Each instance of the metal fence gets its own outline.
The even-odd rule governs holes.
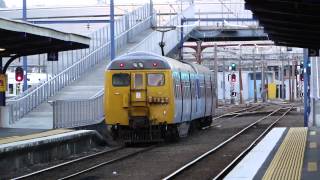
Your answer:
[[[104,118],[104,108],[103,104],[104,94],[104,89],[102,89],[97,95],[93,97],[88,99],[78,100],[61,100],[53,102],[53,128],[71,128],[80,126],[89,125],[95,124],[101,122]],[[145,51],[149,51],[161,54],[161,51],[158,43],[160,42],[161,38],[161,33],[155,31],[147,37],[136,46],[130,49],[130,51],[138,51],[142,50]],[[168,52],[172,49],[179,43],[180,39],[180,33],[179,29],[171,31],[167,33],[164,39],[166,43],[166,52]],[[184,11],[175,18],[170,21],[167,25],[179,25],[181,18],[194,16],[194,8],[195,7],[191,6]],[[186,26],[184,37],[192,30],[193,26]]]
[[[58,100],[53,102],[53,129],[60,128],[68,128],[84,126],[99,123],[104,120],[104,113],[103,98],[104,94],[102,89],[94,96],[89,99],[66,100]]]
[[[80,52],[73,51],[79,59],[72,65],[59,73],[49,80],[32,89],[31,89],[14,99],[8,100],[7,104],[9,108],[9,123],[12,124],[16,122],[29,112],[31,111],[42,103],[46,101],[57,92],[77,79],[85,72],[91,69],[95,65],[101,62],[109,59],[110,51],[110,31],[109,26],[107,26],[95,32],[91,36],[90,48],[82,50],[77,50]],[[151,25],[151,21],[154,21],[150,15],[150,5],[148,4],[130,13],[123,16],[115,21],[116,47],[116,51],[118,51],[125,47],[132,37],[150,27]]]

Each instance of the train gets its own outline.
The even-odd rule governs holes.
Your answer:
[[[114,138],[120,138],[127,143],[134,142],[150,142],[167,140],[172,141],[188,135],[188,133],[196,128],[201,128],[210,125],[216,109],[216,86],[214,83],[214,73],[207,68],[198,64],[180,61],[148,52],[133,52],[128,54],[120,56],[109,63],[105,71],[105,94],[104,98],[105,106],[105,122],[110,128]]]

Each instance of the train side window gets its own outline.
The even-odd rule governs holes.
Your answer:
[[[130,78],[129,74],[123,73],[119,73],[117,74],[113,74],[112,78],[112,82],[113,86],[119,87],[128,86],[130,85]]]
[[[148,85],[151,86],[163,86],[165,82],[165,79],[164,74],[159,74],[161,73],[156,74],[152,73],[154,74],[148,74]]]

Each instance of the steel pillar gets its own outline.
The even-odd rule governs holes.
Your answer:
[[[308,49],[304,49],[303,51],[304,57],[304,67],[303,71],[304,75],[304,108],[304,126],[307,127],[308,125],[309,112],[310,104],[310,95],[308,91],[309,91],[309,75],[307,71],[307,67],[310,60],[308,56]]]
[[[5,92],[0,92],[0,106],[5,106],[6,105],[6,101]],[[0,57],[0,74],[1,74],[5,73],[3,72],[2,57]]]
[[[255,60],[256,46],[253,50],[253,71],[254,85],[254,101],[256,104],[257,100],[257,91],[256,76],[256,69]]]
[[[180,38],[179,46],[180,46],[179,58],[181,62],[183,59],[183,45],[184,41],[183,34],[184,28],[183,30],[184,19],[182,18],[180,23],[181,23]]]
[[[225,61],[222,61],[223,65],[223,69],[222,67],[223,73],[222,83],[223,89],[223,93],[222,91],[223,95],[224,104],[226,104],[226,92],[224,91],[226,91],[225,76]],[[218,95],[217,93],[217,97],[218,99]]]
[[[292,94],[291,79],[291,68],[289,58],[287,59],[288,65],[288,76],[289,74],[288,78],[289,92],[289,102],[292,102]]]
[[[285,100],[285,90],[284,75],[284,65],[282,55],[281,46],[280,49],[280,53],[281,67],[281,85],[282,83],[281,88],[281,99]]]
[[[196,44],[197,44],[196,55],[196,60],[198,64],[201,64],[202,60],[201,59],[202,48],[201,47],[202,41],[197,41]]]
[[[214,79],[215,89],[216,100],[215,104],[216,102],[216,107],[218,107],[218,65],[217,50],[217,44],[215,44],[214,49],[214,77],[215,75]]]
[[[25,56],[23,56],[23,68],[24,72],[23,83],[23,91],[27,90],[28,89],[28,85],[27,76],[28,68],[27,57]],[[22,10],[23,14],[22,13],[23,18],[22,16],[23,21],[27,21],[27,5],[26,0],[23,0],[23,12]]]
[[[240,90],[239,92],[240,100],[240,104],[243,104],[243,96],[242,92],[243,94],[243,90],[242,75],[242,67],[241,65],[242,61],[241,63],[242,58],[241,60],[242,53],[241,44],[240,46],[239,50],[240,48],[239,61],[239,66],[238,64],[239,72],[239,86]]]
[[[110,30],[111,42],[111,54],[110,52],[111,56],[110,55],[111,62],[115,57],[115,53],[116,55],[115,48],[115,36],[114,21],[115,23],[114,18],[114,0],[110,0],[110,26],[111,32]]]

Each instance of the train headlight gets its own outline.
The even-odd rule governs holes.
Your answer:
[[[140,68],[143,68],[144,66],[142,62],[139,62],[138,65]]]
[[[133,67],[138,68],[138,64],[137,63],[133,63]]]

